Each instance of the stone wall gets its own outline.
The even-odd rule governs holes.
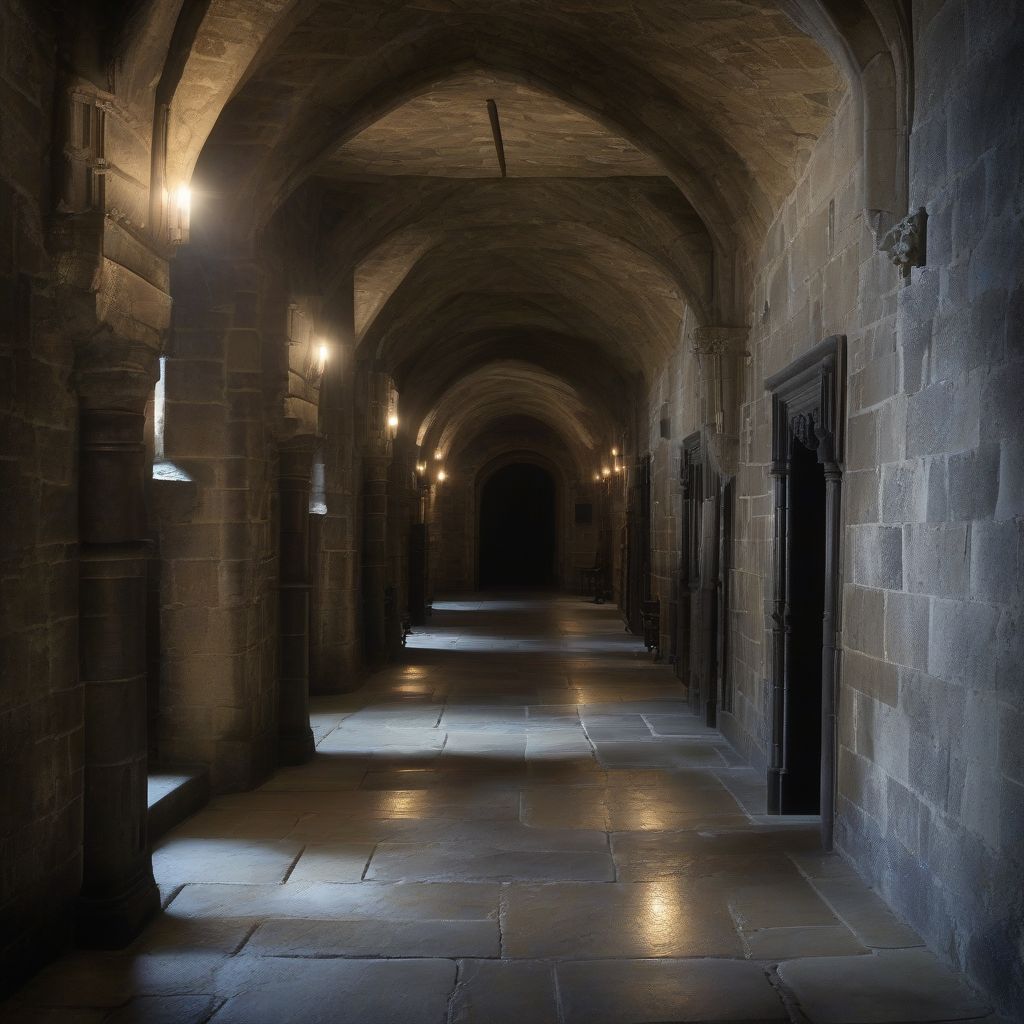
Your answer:
[[[851,369],[851,456],[858,483],[850,492],[847,569],[851,576],[847,595],[839,832],[844,850],[931,942],[999,998],[1024,989],[1024,890],[1024,729],[1022,581],[1024,577],[1024,262],[1022,146],[1024,119],[1024,12],[1017,3],[949,1],[915,5],[916,109],[911,144],[910,207],[928,210],[928,261],[895,296],[895,341]],[[861,282],[862,291],[878,285],[870,278]]]
[[[844,484],[847,522],[857,523],[862,470],[871,474],[876,451],[864,451],[858,417],[863,405],[884,402],[887,370],[890,382],[895,358],[895,300],[900,275],[881,252],[862,208],[863,173],[859,155],[859,124],[852,97],[847,97],[813,150],[804,175],[771,224],[753,271],[749,349],[751,356],[742,371],[739,460],[730,590],[728,674],[733,696],[732,713],[722,716],[721,729],[756,767],[768,767],[771,634],[766,612],[772,598],[773,505],[771,491],[771,400],[762,383],[827,336],[839,334],[847,336],[847,360],[850,377]],[[856,581],[876,588],[883,582],[876,576]],[[846,540],[855,543],[859,526],[852,527]]]
[[[731,594],[729,675],[735,710],[720,719],[723,731],[756,767],[768,764],[771,636],[767,616],[772,581],[771,408],[762,381],[829,334],[847,336],[847,411],[843,484],[842,600],[837,841],[842,850],[932,944],[999,998],[1021,988],[1021,836],[1024,832],[1021,660],[1023,371],[1022,317],[1021,77],[1022,16],[1013,4],[951,2],[916,6],[916,110],[911,149],[910,206],[928,211],[927,264],[905,279],[883,252],[861,204],[860,127],[849,96],[812,153],[805,175],[776,216],[754,268],[750,364],[745,372]]]
[[[15,0],[0,7],[0,607],[0,858],[0,990],[69,940],[68,910],[81,882],[82,693],[78,682],[76,440],[77,404],[71,387],[72,345],[62,333],[53,294],[52,270],[44,239],[50,175],[49,141],[55,76],[53,27],[39,5]]]
[[[689,336],[694,324],[692,314],[688,310],[680,330],[679,344],[671,358],[656,376],[648,394],[646,419],[642,426],[645,444],[651,455],[652,556],[652,597],[661,601],[660,635],[662,656],[666,658],[675,647],[670,633],[672,621],[670,607],[677,602],[682,538],[680,467],[683,440],[699,428],[702,422],[698,367]]]
[[[330,366],[323,390],[320,416],[325,488],[323,513],[310,516],[314,527],[311,536],[312,559],[311,690],[318,693],[339,692],[354,688],[360,665],[360,568],[361,522],[353,408],[352,377],[340,366]]]
[[[281,407],[284,308],[271,300],[265,272],[257,261],[210,258],[197,248],[179,259],[175,267],[175,321],[166,364],[165,455],[172,467],[190,479],[169,486],[185,489],[187,495],[161,508],[163,672],[159,710],[161,759],[170,763],[207,764],[214,790],[247,788],[274,766],[277,731],[277,634],[276,439],[272,409]]]

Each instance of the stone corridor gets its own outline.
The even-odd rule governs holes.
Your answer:
[[[896,1022],[996,1019],[963,982],[936,959],[837,856],[818,853],[817,820],[766,816],[763,775],[745,766],[719,734],[698,724],[669,668],[652,663],[614,608],[567,597],[514,595],[437,602],[427,628],[417,631],[399,662],[376,674],[356,693],[314,700],[312,720],[318,754],[304,766],[281,770],[254,792],[221,796],[164,838],[152,857],[165,911],[125,952],[74,952],[48,967],[0,1011],[3,1024],[289,1024],[469,1024],[582,1024],[701,1021]]]

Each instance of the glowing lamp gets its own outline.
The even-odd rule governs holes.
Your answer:
[[[611,474],[611,470],[607,467],[603,467],[601,472],[603,477],[608,478]]]
[[[613,457],[617,457],[619,454],[619,450],[616,448],[612,448],[611,453]]]
[[[437,478],[438,483],[445,481],[447,477],[446,473],[443,469],[438,471]]]
[[[171,240],[177,242],[187,242],[189,233],[191,206],[191,189],[186,185],[181,185],[169,195],[169,209],[168,226]]]
[[[389,427],[393,429],[398,427],[399,421],[399,417],[395,414],[391,414],[388,418],[387,422]]]

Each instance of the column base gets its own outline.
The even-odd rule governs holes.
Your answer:
[[[278,743],[278,764],[286,766],[299,765],[309,760],[313,755],[315,748],[314,739],[311,729],[307,727],[305,731],[299,733],[279,736]]]
[[[160,910],[160,894],[153,877],[151,868],[148,863],[146,869],[130,887],[115,896],[79,896],[76,908],[75,934],[77,945],[87,948],[112,949],[123,948],[136,937],[147,923]]]
[[[717,728],[717,702],[714,700],[707,700],[705,703],[705,725],[710,728]]]
[[[782,774],[778,769],[773,768],[768,770],[767,777],[767,814],[781,814],[781,784]]]

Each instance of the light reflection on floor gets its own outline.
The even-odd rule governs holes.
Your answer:
[[[496,595],[434,602],[434,614],[394,665],[368,678],[360,689],[311,700],[317,754],[308,764],[280,770],[256,791],[220,796],[160,842],[153,861],[167,910],[127,951],[71,953],[43,972],[0,1013],[11,1024],[284,1024],[326,1021],[359,1024],[636,1024],[658,1020],[791,1020],[842,1019],[842,1009],[878,992],[879,1020],[919,1021],[986,1016],[982,1005],[837,857],[819,854],[816,820],[782,821],[765,816],[763,777],[690,713],[685,691],[667,666],[654,664],[613,608],[570,598]]]

